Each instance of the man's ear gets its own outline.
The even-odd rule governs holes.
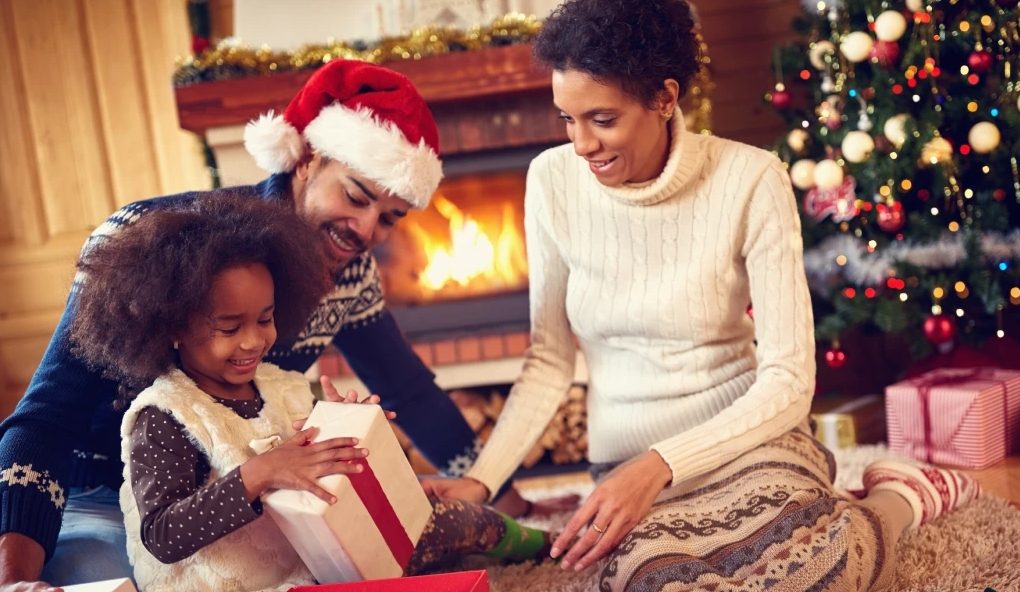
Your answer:
[[[301,158],[295,167],[294,174],[299,180],[303,182],[307,181],[311,174],[313,168],[319,165],[321,158],[317,153],[310,152],[306,152]]]

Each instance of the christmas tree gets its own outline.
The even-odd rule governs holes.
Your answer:
[[[1020,314],[1020,173],[1018,169],[1020,118],[1020,3],[1016,0],[821,0],[806,4],[803,16],[793,23],[802,40],[775,50],[776,86],[764,99],[786,120],[789,132],[777,140],[773,150],[787,163],[801,207],[805,246],[805,265],[813,294],[818,339],[830,367],[839,367],[845,359],[839,345],[840,336],[861,327],[904,336],[916,359],[960,341],[978,344],[1005,336],[1004,323]]]

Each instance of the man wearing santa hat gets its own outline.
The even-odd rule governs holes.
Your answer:
[[[330,263],[334,284],[294,343],[278,343],[266,359],[286,369],[305,371],[331,343],[339,349],[364,383],[382,398],[383,407],[397,412],[397,422],[435,466],[448,475],[459,475],[470,466],[476,455],[476,437],[459,412],[409,346],[384,305],[377,268],[369,249],[383,242],[410,209],[425,209],[442,176],[436,124],[423,99],[404,76],[384,67],[338,59],[317,70],[280,116],[270,112],[247,125],[244,144],[259,166],[272,173],[263,183],[237,189],[255,199],[288,201],[312,225]],[[130,576],[117,494],[122,478],[119,431],[122,413],[112,409],[117,385],[103,378],[101,370],[87,367],[72,354],[67,337],[77,287],[87,278],[77,277],[58,328],[22,401],[0,430],[0,586],[40,579],[60,585]],[[112,215],[85,243],[101,240],[150,212],[194,199],[201,194],[194,192],[131,203]],[[507,513],[520,514],[530,505],[511,490],[502,499]]]

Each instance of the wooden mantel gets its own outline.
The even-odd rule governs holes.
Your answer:
[[[532,62],[530,43],[454,53],[414,60],[393,61],[384,65],[406,75],[417,87],[434,112],[439,127],[441,148],[444,155],[563,142],[567,137],[552,105],[549,72]],[[239,126],[270,109],[281,112],[314,71],[297,72],[200,83],[177,88],[175,93],[180,127],[204,135],[211,129]]]

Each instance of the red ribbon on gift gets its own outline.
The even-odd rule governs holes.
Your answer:
[[[1006,400],[1007,386],[1006,382],[995,378],[995,368],[972,368],[967,370],[946,372],[942,371],[928,374],[906,381],[916,387],[920,404],[923,423],[925,461],[931,463],[933,451],[931,417],[929,410],[931,389],[935,387],[950,386],[966,383],[973,380],[986,380],[998,383],[1003,390],[1004,396],[1004,416],[1009,413]]]
[[[414,549],[414,545],[411,541],[371,467],[365,459],[359,459],[348,462],[362,466],[361,473],[347,473],[353,488],[376,525],[395,559],[402,568],[406,568]]]

